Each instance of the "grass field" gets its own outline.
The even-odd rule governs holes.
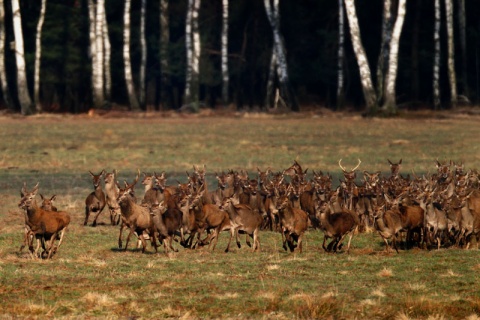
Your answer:
[[[165,171],[170,184],[186,181],[186,171],[192,172],[193,165],[206,165],[210,189],[215,188],[214,172],[245,169],[254,178],[257,168],[280,171],[298,160],[306,169],[333,173],[336,183],[341,173],[338,160],[347,168],[355,167],[358,157],[362,162],[359,170],[390,172],[387,159],[395,162],[403,158],[403,174],[434,172],[437,157],[440,161],[463,161],[467,169],[480,168],[480,117],[459,115],[439,118],[366,119],[356,116],[311,114],[292,115],[240,114],[233,116],[134,115],[130,117],[40,116],[25,118],[0,117],[0,300],[0,318],[184,318],[287,319],[298,318],[365,319],[478,319],[480,315],[480,251],[451,248],[430,251],[415,249],[386,254],[380,236],[375,233],[360,234],[354,238],[351,253],[326,254],[321,247],[323,236],[319,230],[307,231],[303,254],[283,252],[280,234],[264,231],[260,233],[261,252],[255,254],[245,245],[224,254],[227,236],[222,233],[216,250],[187,250],[175,244],[180,251],[166,255],[161,247],[157,255],[149,245],[146,255],[132,249],[126,252],[117,250],[118,227],[110,226],[106,211],[100,216],[98,227],[83,227],[85,198],[92,190],[89,172],[119,170],[119,180],[133,181],[137,167],[144,172]],[[22,241],[24,218],[18,204],[23,181],[29,189],[39,181],[41,193],[47,196],[57,195],[57,208],[70,212],[72,219],[64,244],[52,260],[31,260],[26,252],[17,252]],[[138,197],[143,197],[142,186],[136,188]]]

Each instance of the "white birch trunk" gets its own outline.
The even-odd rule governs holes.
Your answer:
[[[199,12],[201,0],[195,0],[192,15],[192,31],[193,51],[192,62],[191,97],[193,104],[194,110],[198,111],[199,105],[199,84],[200,62],[200,52],[201,48],[198,18],[199,20]]]
[[[36,32],[35,62],[34,77],[34,101],[37,114],[38,113],[42,112],[42,107],[40,101],[40,72],[41,56],[41,52],[42,46],[41,48],[42,29],[44,21],[46,8],[46,0],[42,0],[41,4],[41,8]]]
[[[227,107],[229,102],[229,80],[228,57],[228,26],[229,18],[228,20],[229,14],[229,0],[222,0],[222,5],[223,9],[222,16],[222,23],[221,46],[221,58],[222,80],[222,101],[224,106]]]
[[[344,15],[343,0],[338,0],[338,25],[339,29],[338,34],[338,41],[337,70],[338,74],[337,81],[337,109],[341,109],[343,105],[344,101],[344,71],[343,69],[344,63]]]
[[[28,115],[32,114],[32,101],[29,93],[28,88],[26,73],[26,66],[24,56],[24,51],[23,34],[22,27],[21,14],[19,6],[19,0],[12,0],[12,5],[13,25],[15,41],[15,52],[17,72],[17,83],[18,99],[20,104],[21,110],[22,115]]]
[[[391,41],[390,45],[389,64],[386,81],[386,92],[384,108],[389,114],[393,114],[397,112],[396,101],[396,92],[395,88],[398,68],[398,60],[399,44],[405,18],[406,10],[406,0],[399,0],[398,5],[397,17],[395,23],[394,27]]]
[[[186,19],[185,39],[186,51],[186,69],[185,92],[185,99],[184,103],[188,105],[191,101],[191,90],[192,68],[193,70],[192,63],[193,52],[192,39],[192,19],[194,7],[194,0],[188,0],[187,14]]]
[[[146,83],[146,71],[147,51],[147,47],[145,34],[146,12],[146,0],[141,0],[141,6],[140,29],[140,39],[141,55],[141,59],[139,77],[139,101],[141,106],[145,106],[145,101],[146,91],[145,87]]]
[[[94,54],[96,55],[95,61],[96,63],[94,67],[96,69],[95,73],[94,86],[94,104],[95,108],[103,108],[105,103],[104,82],[104,47],[103,26],[105,22],[105,0],[98,0],[96,5],[95,18],[95,50]]]
[[[103,10],[104,14],[104,21],[102,31],[103,35],[104,55],[104,89],[106,102],[110,104],[111,96],[111,90],[112,86],[111,75],[111,46],[108,31],[108,26],[105,9]]]
[[[89,53],[91,60],[92,72],[91,76],[92,94],[93,106],[96,107],[102,103],[98,100],[101,99],[101,95],[97,95],[96,87],[98,86],[96,82],[98,78],[97,74],[98,72],[97,62],[96,45],[95,31],[96,27],[96,6],[93,0],[88,0],[89,24],[89,40],[90,42]]]
[[[0,0],[0,77],[1,87],[3,99],[8,109],[12,109],[13,107],[11,101],[8,85],[6,74],[5,63],[5,16],[4,1]]]
[[[274,80],[276,72],[276,65],[277,63],[276,52],[273,48],[270,62],[269,73],[267,83],[266,97],[265,104],[267,108],[271,108],[272,106],[273,98],[274,84]]]
[[[130,109],[134,111],[139,111],[140,109],[139,103],[136,95],[135,88],[133,80],[131,63],[130,52],[130,16],[131,0],[125,0],[124,15],[124,20],[123,41],[124,39],[123,47],[124,69],[126,86],[130,105]]]
[[[382,22],[382,30],[381,49],[379,55],[377,67],[377,95],[378,103],[382,103],[381,102],[384,96],[385,80],[385,74],[389,64],[389,57],[390,45],[392,33],[392,4],[391,0],[385,0],[384,2]]]
[[[354,0],[345,0],[345,4],[350,31],[351,39],[359,68],[362,87],[367,109],[367,113],[372,114],[376,113],[376,107],[377,100],[374,88],[372,82],[371,73],[366,54],[362,44]]]
[[[168,48],[170,40],[169,26],[168,5],[168,0],[160,0],[160,31],[161,29],[160,38],[160,54],[161,76],[161,86],[160,91],[161,103],[166,106],[166,101],[167,93],[170,89],[169,63],[168,54]]]
[[[279,0],[273,0],[273,6],[270,2],[270,0],[264,0],[264,5],[268,19],[272,28],[273,36],[273,50],[275,50],[278,79],[279,77],[281,95],[286,104],[294,111],[298,111],[298,107],[291,92],[291,89],[289,81],[288,70],[285,47],[283,39],[280,33],[280,21]]]
[[[453,5],[452,0],[445,0],[446,18],[447,25],[448,45],[448,71],[450,86],[450,96],[451,107],[455,108],[457,104],[457,95],[456,74],[455,70],[454,47],[454,43],[453,20]]]
[[[440,40],[441,15],[441,5],[440,0],[435,0],[434,5],[435,14],[434,31],[434,53],[433,76],[433,98],[434,108],[437,109],[440,107],[441,100],[440,95],[440,86],[439,82],[440,76],[440,55],[441,51]]]

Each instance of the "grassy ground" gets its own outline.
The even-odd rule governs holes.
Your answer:
[[[226,234],[222,234],[216,250],[212,252],[205,248],[193,251],[179,247],[179,252],[165,255],[162,248],[156,255],[150,246],[146,254],[131,250],[117,251],[118,228],[108,225],[108,216],[103,212],[96,228],[82,226],[84,200],[91,190],[89,170],[94,172],[120,170],[120,180],[132,181],[135,170],[166,172],[169,183],[186,182],[186,171],[192,172],[192,165],[206,165],[210,186],[214,189],[214,172],[245,169],[253,176],[258,168],[278,171],[290,166],[294,159],[310,170],[329,172],[339,178],[338,159],[347,168],[355,167],[358,157],[363,161],[359,170],[389,172],[387,158],[395,162],[403,158],[403,174],[433,172],[437,158],[441,161],[463,161],[467,168],[480,168],[479,118],[463,116],[438,119],[366,119],[350,116],[302,114],[293,116],[239,115],[235,117],[169,116],[138,116],[127,118],[55,116],[39,116],[28,118],[0,118],[0,259],[0,317],[168,318],[268,318],[281,319],[302,318],[443,319],[476,318],[480,313],[479,250],[444,249],[429,251],[416,249],[401,250],[399,254],[386,254],[380,237],[375,233],[360,234],[354,238],[351,253],[327,254],[321,249],[322,233],[313,229],[308,232],[303,254],[283,252],[280,234],[265,231],[260,234],[261,253],[254,253],[245,245],[225,255]],[[57,207],[72,213],[72,222],[64,244],[52,261],[31,261],[25,252],[17,252],[22,240],[23,214],[18,208],[19,191],[24,181],[30,187],[40,181],[40,192],[47,196],[57,194]],[[137,194],[143,197],[143,189],[138,185]]]

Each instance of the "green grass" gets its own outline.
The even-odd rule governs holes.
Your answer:
[[[157,255],[149,245],[146,255],[134,250],[132,244],[127,252],[117,250],[118,228],[109,226],[106,212],[100,216],[100,225],[95,228],[82,226],[84,200],[91,190],[90,171],[120,170],[120,181],[133,179],[137,168],[143,171],[166,171],[169,183],[184,182],[193,165],[206,165],[210,190],[214,188],[214,171],[246,169],[253,177],[258,168],[279,171],[290,166],[295,158],[305,168],[340,175],[338,160],[347,168],[355,166],[359,157],[362,161],[359,170],[389,172],[387,158],[395,162],[403,158],[403,174],[433,172],[436,160],[464,161],[467,168],[479,168],[480,160],[478,118],[434,119],[413,120],[403,119],[364,119],[357,117],[321,117],[297,115],[290,119],[286,116],[230,117],[160,117],[128,119],[65,117],[0,118],[0,188],[0,297],[2,301],[0,317],[43,318],[49,317],[176,318],[263,318],[286,319],[297,318],[448,319],[473,318],[480,313],[479,250],[442,249],[430,251],[415,249],[386,254],[383,243],[377,233],[360,234],[354,238],[352,253],[326,254],[321,247],[323,234],[312,229],[307,233],[302,254],[283,252],[280,234],[264,231],[260,233],[261,252],[253,253],[245,244],[225,255],[227,233],[222,233],[216,250],[186,250],[175,244],[179,252],[165,255],[162,247]],[[31,187],[38,181],[43,195],[57,194],[57,207],[72,213],[72,222],[64,244],[51,261],[30,260],[26,252],[17,252],[22,240],[23,214],[18,208],[19,191],[24,181]],[[136,191],[141,198],[143,191],[139,184]]]

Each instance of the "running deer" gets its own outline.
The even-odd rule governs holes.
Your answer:
[[[101,185],[101,180],[102,176],[105,172],[103,169],[100,174],[95,174],[90,171],[89,172],[92,178],[93,185],[94,191],[90,193],[87,197],[85,201],[85,216],[84,225],[87,225],[90,214],[94,212],[95,216],[91,226],[96,227],[98,217],[103,210],[106,204],[106,198]]]
[[[42,246],[47,257],[49,259],[57,252],[62,243],[66,229],[70,222],[70,216],[67,212],[61,211],[47,211],[40,208],[35,200],[39,187],[38,182],[30,193],[26,188],[25,184],[21,191],[22,198],[19,204],[19,208],[26,210],[26,225],[29,230],[29,234],[28,238],[35,238],[40,237],[42,242]],[[33,245],[29,242],[29,248],[32,255],[34,254]],[[56,247],[54,243],[59,236],[59,242]],[[48,249],[45,245],[45,241],[49,241]]]
[[[127,250],[129,241],[132,234],[137,233],[139,239],[142,243],[142,253],[144,253],[146,249],[146,242],[144,232],[149,234],[152,244],[157,252],[156,242],[151,214],[149,208],[136,204],[134,200],[135,196],[134,191],[134,187],[138,181],[140,174],[139,169],[136,179],[129,185],[125,180],[125,188],[119,188],[119,194],[117,198],[121,211],[122,224],[120,228],[118,243],[119,248],[122,249],[122,234],[124,227],[128,228],[130,231],[127,237],[124,250]]]
[[[277,189],[276,191],[276,207],[282,235],[283,248],[287,251],[287,245],[291,252],[293,252],[297,246],[301,254],[302,252],[302,244],[303,236],[308,227],[308,216],[306,212],[300,209],[293,207],[290,201],[290,192],[280,195]]]
[[[316,213],[319,218],[320,226],[324,233],[324,238],[322,248],[327,252],[332,252],[336,253],[341,247],[344,239],[349,234],[349,240],[347,246],[346,252],[349,253],[351,241],[360,223],[357,213],[345,209],[340,212],[331,212],[331,207],[328,201],[318,200],[316,203]],[[327,238],[332,238],[332,241],[326,246],[325,246]]]

